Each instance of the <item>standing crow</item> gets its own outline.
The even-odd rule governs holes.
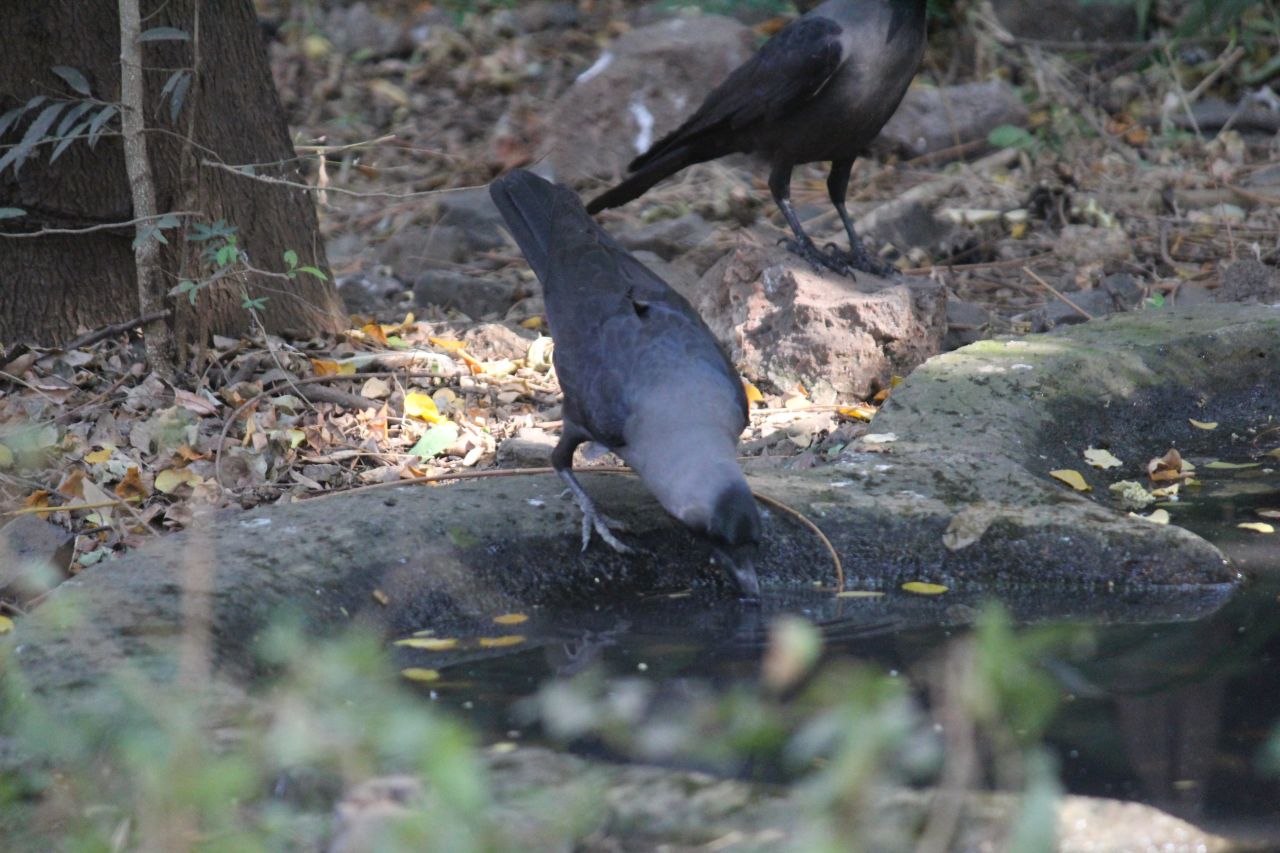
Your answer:
[[[586,205],[592,214],[630,202],[663,179],[691,165],[739,152],[758,153],[770,163],[770,192],[797,238],[785,241],[788,248],[813,263],[843,273],[860,270],[879,275],[893,274],[894,269],[869,253],[856,234],[845,205],[852,164],[895,112],[921,62],[926,41],[926,0],[828,0],[777,32],[751,59],[730,74],[687,121],[629,164],[630,177]],[[803,229],[790,201],[790,177],[796,164],[832,160],[827,189],[848,236],[850,252],[819,250]]]
[[[554,363],[564,396],[562,436],[552,454],[552,464],[583,510],[583,549],[594,531],[617,551],[630,550],[608,529],[618,524],[599,512],[572,472],[573,450],[583,442],[593,441],[621,455],[670,514],[708,539],[744,597],[757,597],[759,587],[751,559],[762,532],[759,511],[736,459],[737,441],[749,418],[742,381],[700,317],[685,299],[639,262],[593,221],[573,192],[518,169],[495,181],[489,190],[508,227],[543,286],[547,320],[555,342]]]

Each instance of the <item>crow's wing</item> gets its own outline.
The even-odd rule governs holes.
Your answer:
[[[753,57],[730,74],[704,101],[697,111],[681,126],[658,142],[629,165],[630,171],[638,170],[676,148],[697,143],[702,138],[714,133],[747,129],[756,124],[773,121],[802,106],[817,95],[840,67],[845,58],[839,37],[843,29],[836,22],[824,17],[801,17],[785,27],[763,45]]]

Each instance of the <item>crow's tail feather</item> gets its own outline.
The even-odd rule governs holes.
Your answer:
[[[705,156],[692,147],[683,146],[674,149],[647,163],[616,186],[591,200],[586,207],[588,213],[595,214],[602,210],[618,207],[637,198],[661,180],[693,164],[712,158]]]

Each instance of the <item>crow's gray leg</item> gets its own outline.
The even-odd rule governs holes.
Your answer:
[[[771,171],[769,183],[772,196],[795,235],[795,239],[783,239],[783,244],[788,250],[806,259],[818,271],[825,268],[841,275],[852,275],[853,271],[847,259],[842,256],[824,252],[817,247],[803,229],[790,201],[790,182],[792,168],[778,166]]]
[[[583,514],[582,529],[582,551],[587,550],[593,529],[603,541],[619,553],[629,553],[632,549],[612,534],[613,529],[626,530],[626,525],[601,513],[575,476],[572,470],[572,457],[577,446],[591,437],[570,421],[565,419],[561,437],[551,455],[552,465],[557,474],[565,483],[577,502]]]
[[[854,269],[882,277],[895,277],[900,273],[896,268],[874,256],[868,251],[856,232],[846,207],[846,200],[849,181],[854,160],[833,161],[827,184],[830,199],[837,211],[847,235],[850,246],[850,253],[838,253],[847,264]]]

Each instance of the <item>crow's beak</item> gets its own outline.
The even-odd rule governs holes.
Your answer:
[[[761,595],[753,558],[754,546],[749,545],[732,549],[721,547],[715,547],[716,561],[722,566],[737,588],[741,597],[748,600],[757,600]]]

